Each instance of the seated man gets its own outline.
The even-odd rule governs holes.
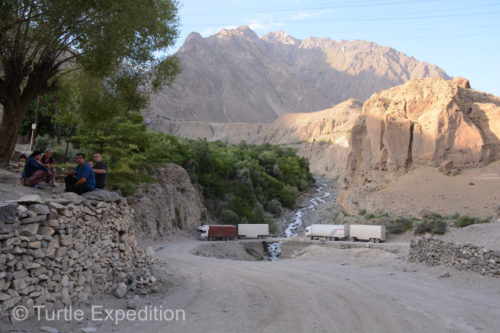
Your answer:
[[[55,186],[56,171],[55,166],[55,161],[54,157],[51,156],[51,150],[48,148],[46,148],[41,160],[43,165],[48,169],[46,182],[50,184],[51,186]]]
[[[65,180],[66,187],[65,192],[73,192],[78,194],[82,194],[86,192],[93,191],[95,187],[95,176],[93,171],[89,164],[87,164],[85,159],[85,155],[79,152],[76,156],[77,167],[69,173]]]
[[[46,174],[48,170],[41,162],[42,153],[38,151],[34,151],[28,159],[25,164],[23,170],[22,177],[21,175],[23,185],[27,186],[31,186],[40,189],[44,189],[38,184],[42,181],[45,180]]]
[[[93,159],[94,163],[90,162],[89,163],[92,167],[95,174],[96,184],[95,188],[99,189],[103,189],[105,188],[107,172],[107,168],[106,164],[102,161],[102,157],[100,153],[95,153],[93,157]]]

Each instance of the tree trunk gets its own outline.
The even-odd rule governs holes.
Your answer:
[[[60,145],[61,145],[60,124],[59,126],[59,124],[58,117],[57,100],[57,94],[58,93],[54,94],[54,101],[53,99],[54,107],[54,113],[56,121],[55,125],[56,129],[57,144]]]
[[[10,159],[14,152],[19,130],[23,119],[28,109],[29,103],[20,103],[12,105],[4,105],[2,120],[0,126],[0,166],[8,166]]]

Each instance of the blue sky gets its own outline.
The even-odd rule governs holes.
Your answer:
[[[500,96],[500,0],[493,1],[427,0],[415,1],[393,0],[363,0],[341,1],[309,0],[209,0],[180,0],[180,36],[173,50],[177,50],[183,43],[189,33],[195,31],[207,37],[225,28],[247,25],[260,36],[271,31],[281,30],[298,39],[304,39],[310,36],[329,37],[334,40],[365,40],[392,47],[421,61],[427,61],[441,67],[451,76],[462,76],[469,79],[473,88]]]

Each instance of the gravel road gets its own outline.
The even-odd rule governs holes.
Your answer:
[[[275,262],[252,262],[225,260],[195,256],[190,253],[201,243],[188,240],[169,244],[156,253],[159,259],[167,261],[170,268],[185,277],[185,283],[163,299],[169,308],[184,309],[186,313],[186,321],[163,323],[149,323],[141,326],[141,332],[498,332],[500,325],[500,283],[497,279],[451,270],[449,278],[438,279],[445,268],[431,268],[406,262],[397,255],[378,249],[357,249],[343,250],[312,245],[301,257]],[[119,328],[121,332],[137,332],[137,324]]]

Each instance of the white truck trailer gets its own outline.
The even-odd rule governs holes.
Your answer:
[[[319,224],[313,224],[313,225],[306,227],[305,235],[313,239],[323,238],[327,240],[344,240],[349,238],[350,230],[349,225],[341,225]]]
[[[264,238],[269,236],[269,225],[267,224],[238,224],[238,237],[241,238]]]
[[[350,225],[350,236],[352,241],[364,240],[376,243],[386,241],[386,230],[385,226],[375,225]]]

